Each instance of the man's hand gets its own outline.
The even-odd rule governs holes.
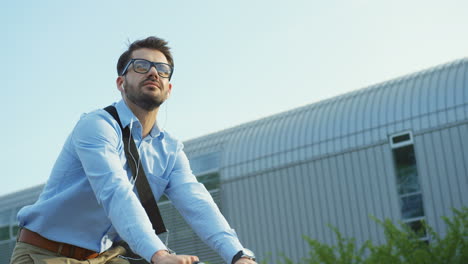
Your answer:
[[[191,264],[196,261],[199,261],[199,258],[197,256],[181,255],[173,255],[168,252],[164,250],[160,250],[153,255],[151,260],[152,264]]]
[[[254,261],[247,258],[242,258],[240,259],[233,264],[254,264],[258,263]]]

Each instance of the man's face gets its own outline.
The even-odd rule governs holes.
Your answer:
[[[172,89],[172,84],[169,83],[169,79],[160,77],[155,67],[151,67],[149,71],[143,74],[135,72],[131,64],[126,74],[122,76],[124,89],[121,90],[123,94],[129,101],[143,109],[150,111],[160,106],[169,96]],[[133,51],[131,58],[134,59],[144,59],[153,62],[169,63],[163,53],[157,50],[143,48]]]

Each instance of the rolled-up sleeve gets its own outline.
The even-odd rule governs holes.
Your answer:
[[[96,115],[85,116],[79,121],[72,135],[73,144],[98,202],[103,208],[115,229],[121,238],[127,242],[134,252],[140,255],[150,262],[152,256],[156,251],[167,248],[162,242],[155,233],[153,229],[150,221],[136,195],[133,191],[133,187],[128,178],[127,173],[124,169],[119,155],[122,151],[122,139],[121,130],[117,123],[108,115],[104,113],[98,116]]]
[[[173,204],[202,240],[221,255],[226,262],[230,263],[232,258],[237,252],[243,248],[239,241],[236,233],[229,225],[211,196],[203,184],[199,183],[191,171],[188,159],[182,149],[182,145],[180,145],[176,154],[176,158],[174,167],[170,176],[170,181],[166,193]]]

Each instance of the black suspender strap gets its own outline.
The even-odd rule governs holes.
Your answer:
[[[121,129],[122,129],[124,146],[127,162],[131,169],[133,179],[136,179],[135,184],[141,203],[145,210],[151,222],[153,227],[157,234],[165,233],[167,230],[165,226],[156,201],[149,184],[143,167],[142,166],[138,151],[128,126],[123,128],[115,106],[111,105],[103,109],[113,116],[118,123]]]

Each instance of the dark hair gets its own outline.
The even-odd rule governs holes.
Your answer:
[[[133,51],[143,48],[153,49],[162,52],[165,56],[169,64],[174,68],[173,58],[170,51],[170,47],[167,46],[168,42],[160,38],[154,36],[150,36],[145,39],[135,41],[129,45],[128,49],[119,57],[117,64],[117,72],[119,76],[120,76],[124,68],[131,59],[131,55]]]

